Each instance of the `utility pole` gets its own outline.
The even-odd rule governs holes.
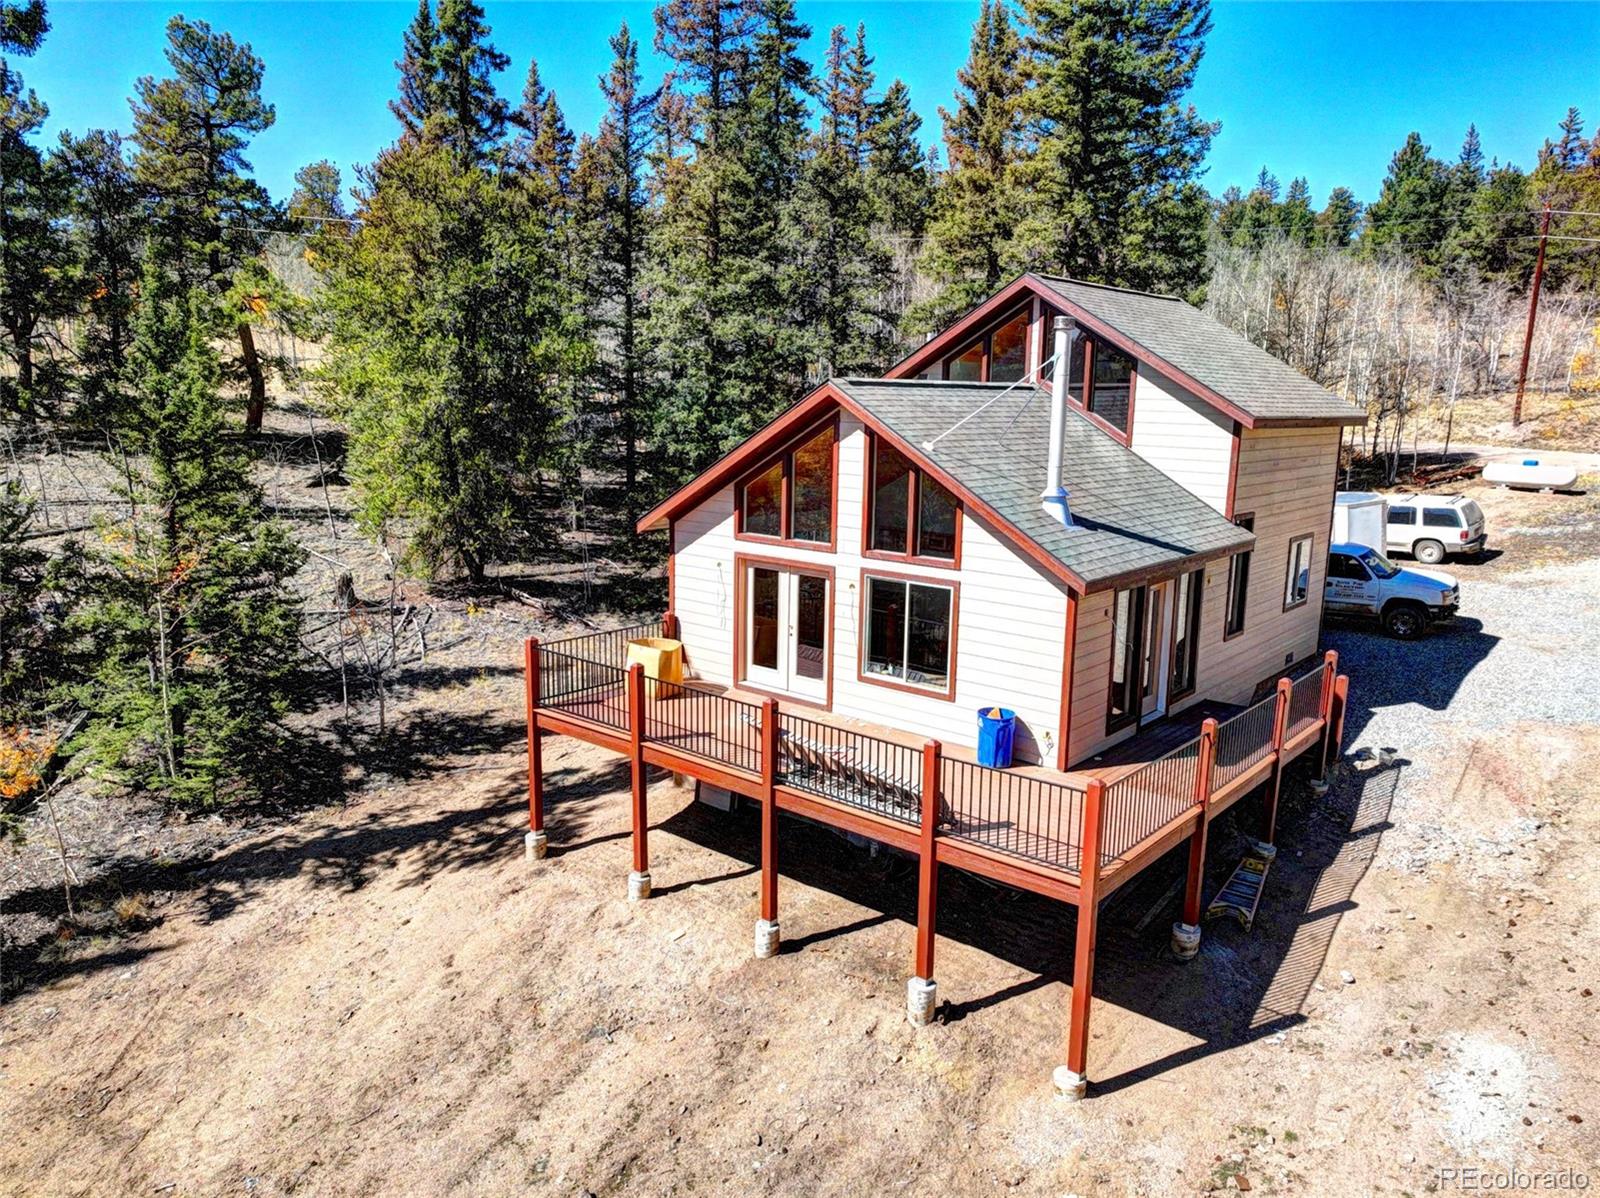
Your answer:
[[[1529,310],[1517,389],[1512,414],[1512,424],[1514,428],[1521,424],[1521,412],[1544,267],[1546,247],[1551,217],[1551,207],[1548,202],[1544,204],[1535,269],[1532,280]]]

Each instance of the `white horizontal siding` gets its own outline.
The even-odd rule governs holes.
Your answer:
[[[1233,445],[1233,422],[1179,385],[1141,367],[1136,382],[1131,449],[1219,512],[1226,512],[1229,477]]]
[[[842,417],[840,433],[837,553],[737,541],[733,534],[733,491],[724,489],[676,521],[675,603],[693,676],[726,685],[735,684],[734,629],[734,557],[738,553],[834,569],[833,711],[840,715],[894,727],[967,747],[974,744],[977,708],[997,704],[1015,710],[1019,718],[1018,753],[1023,759],[1053,761],[1059,725],[1061,672],[1065,630],[1065,590],[1010,546],[997,532],[969,513],[962,516],[962,565],[960,571],[866,559],[861,555],[866,437],[858,420]],[[861,681],[858,672],[863,571],[908,575],[959,584],[956,639],[956,689],[953,701]]]

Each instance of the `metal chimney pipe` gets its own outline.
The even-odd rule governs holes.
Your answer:
[[[1069,494],[1062,485],[1063,445],[1066,416],[1067,392],[1071,371],[1072,356],[1077,342],[1079,331],[1075,321],[1064,315],[1054,319],[1054,369],[1051,391],[1051,404],[1046,485],[1041,497],[1042,509],[1068,528],[1074,527],[1069,505]]]

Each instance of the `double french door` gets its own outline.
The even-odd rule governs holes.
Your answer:
[[[825,574],[754,563],[744,565],[745,622],[745,680],[756,686],[819,702],[827,702],[831,623],[830,614],[832,579]]]

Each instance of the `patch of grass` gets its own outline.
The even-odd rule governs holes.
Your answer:
[[[1243,1173],[1244,1165],[1242,1161],[1236,1160],[1225,1160],[1216,1164],[1211,1171],[1211,1181],[1218,1186],[1224,1186],[1233,1178]]]
[[[1285,1144],[1293,1144],[1299,1142],[1300,1136],[1292,1130],[1285,1130],[1282,1135],[1282,1139]]]
[[[125,926],[137,923],[142,923],[150,919],[153,909],[148,895],[142,892],[120,896],[112,905],[112,909],[119,923]]]

